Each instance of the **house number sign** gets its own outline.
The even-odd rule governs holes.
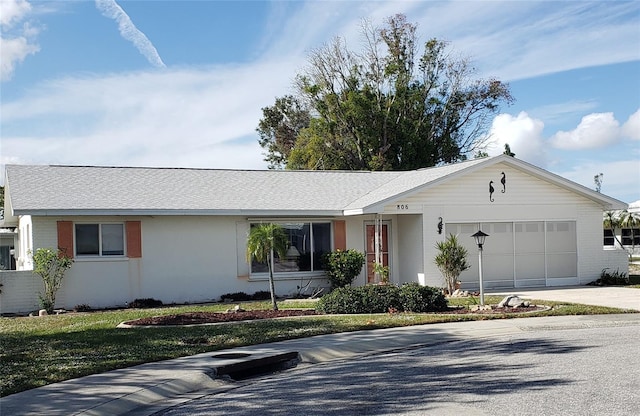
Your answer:
[[[396,209],[399,210],[409,210],[409,205],[407,204],[397,204]]]

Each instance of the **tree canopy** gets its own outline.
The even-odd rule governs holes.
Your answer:
[[[375,28],[366,23],[362,26],[363,50],[352,51],[341,38],[312,51],[308,58],[308,67],[295,77],[296,94],[277,98],[273,106],[262,108],[263,116],[257,129],[270,168],[372,170],[400,170],[413,169],[466,159],[466,155],[481,148],[480,139],[485,132],[490,116],[496,113],[501,104],[513,101],[508,85],[496,79],[478,79],[468,59],[455,57],[444,40],[430,39],[419,49],[416,25],[408,22],[403,14],[389,17],[382,28]]]

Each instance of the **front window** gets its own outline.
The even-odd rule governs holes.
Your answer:
[[[309,272],[324,270],[322,262],[322,256],[331,251],[331,223],[307,223],[281,223],[279,224],[284,230],[288,238],[288,245],[285,257],[281,258],[276,254],[273,255],[274,273]],[[268,272],[268,267],[266,263],[259,263],[254,259],[251,264],[251,273],[264,273]]]
[[[124,228],[123,224],[75,224],[75,232],[76,256],[120,256],[124,255]]]

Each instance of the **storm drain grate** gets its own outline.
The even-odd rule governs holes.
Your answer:
[[[223,359],[237,359],[249,357],[252,354],[246,353],[222,353],[214,355],[213,354],[212,358]]]
[[[293,368],[300,362],[299,352],[289,352],[260,358],[252,359],[220,366],[215,368],[215,373],[216,377],[230,379],[234,381],[239,381],[254,377],[273,373]]]

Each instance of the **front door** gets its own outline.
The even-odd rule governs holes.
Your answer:
[[[378,244],[378,254],[383,266],[389,266],[388,237],[388,225],[383,223],[384,224],[378,224],[378,238],[376,239],[376,224],[366,224],[366,256],[367,278],[367,283],[378,283],[381,278],[376,279],[374,271],[374,266],[376,262],[376,241]]]

